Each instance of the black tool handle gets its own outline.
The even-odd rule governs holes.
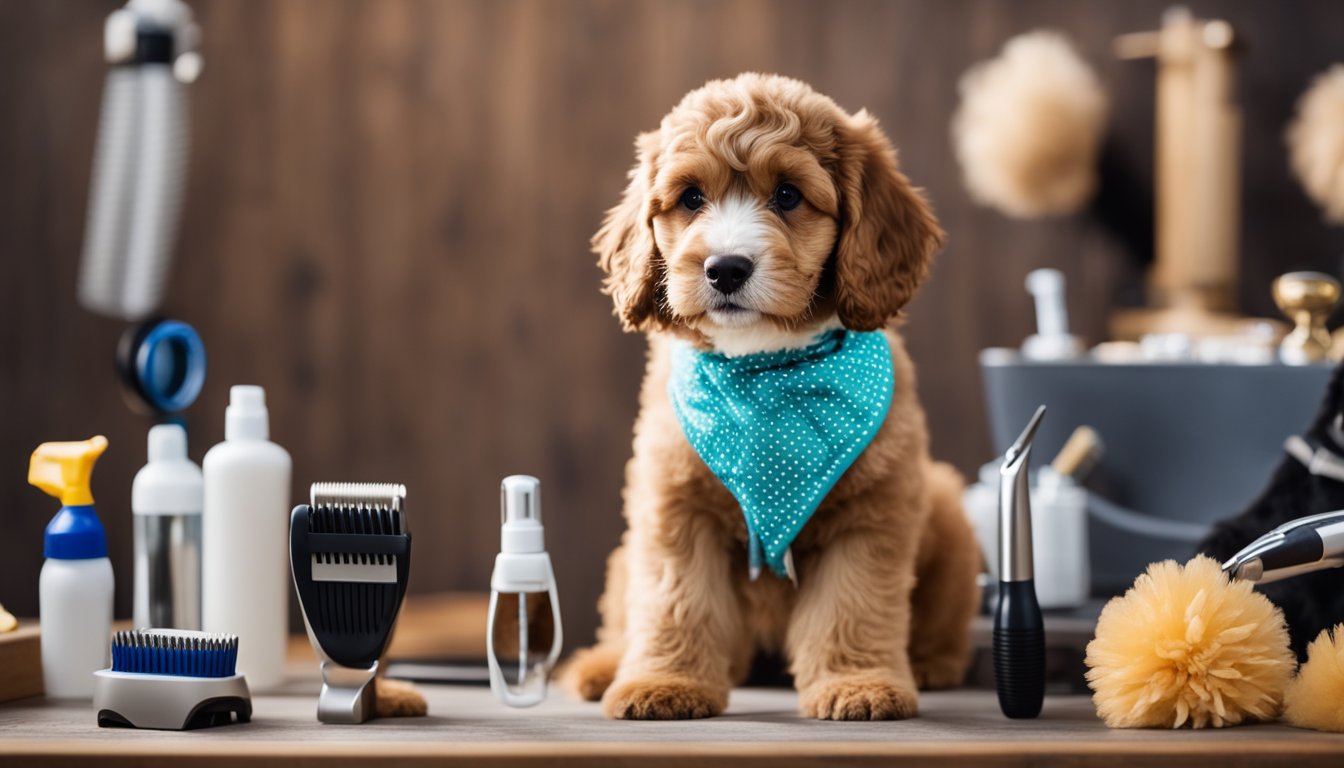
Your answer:
[[[995,615],[992,645],[997,693],[1001,709],[1007,717],[1022,719],[1036,718],[1042,710],[1045,682],[1045,637],[1042,617],[1032,580],[999,583],[999,603]]]

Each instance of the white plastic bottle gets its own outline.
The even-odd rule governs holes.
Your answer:
[[[107,551],[105,534],[95,511],[88,483],[94,463],[107,447],[106,437],[98,436],[83,442],[43,443],[32,455],[28,482],[61,499],[62,507],[46,528],[44,539],[45,560],[39,580],[42,669],[45,693],[49,698],[91,698],[94,686],[94,672],[109,666],[109,640],[112,616],[114,577]]]
[[[95,678],[93,672],[109,667],[109,648],[112,614],[114,573],[108,557],[63,559],[53,555],[45,560],[39,579],[42,668],[45,694],[50,698],[92,698]]]
[[[239,638],[238,671],[246,676],[252,690],[273,688],[283,681],[288,622],[288,602],[291,589],[288,556],[291,460],[287,451],[269,440],[268,414],[261,386],[233,386],[226,414],[225,440],[212,448],[203,459],[204,487],[202,570],[202,629],[207,632],[236,634]]]
[[[187,457],[187,432],[177,424],[161,424],[151,428],[148,435],[147,463],[135,476],[132,487],[132,507],[134,527],[134,583],[133,614],[135,627],[172,628],[190,630],[200,630],[203,477],[201,468]]]

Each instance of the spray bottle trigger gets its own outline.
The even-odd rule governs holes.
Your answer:
[[[68,442],[51,442],[40,444],[31,456],[28,482],[50,495],[59,498],[64,506],[84,506],[94,503],[90,488],[90,479],[95,462],[107,448],[108,442],[104,436],[99,435],[84,441]]]

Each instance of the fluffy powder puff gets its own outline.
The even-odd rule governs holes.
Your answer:
[[[1278,717],[1285,688],[1296,666],[1282,613],[1247,581],[1229,581],[1215,560],[1201,555],[1182,566],[1171,560],[1153,564],[1124,595],[1111,600],[1104,608],[1085,660],[1098,714],[1109,727],[1221,727]]]
[[[1038,30],[1009,40],[999,57],[974,65],[960,80],[961,104],[952,121],[953,144],[969,192],[976,201],[996,208],[1008,215],[1022,218],[1073,213],[1089,201],[1097,183],[1097,158],[1107,114],[1106,97],[1095,75],[1060,34]]]
[[[1344,624],[1338,624],[1331,630],[1324,630],[1308,647],[1308,659],[1299,671],[1298,676],[1289,684],[1285,694],[1285,718],[1296,727],[1344,733]]]
[[[1336,64],[1318,77],[1300,99],[1295,119],[1289,126],[1286,137],[1289,146],[1291,166],[1311,199],[1321,207],[1327,221],[1344,224],[1344,64]]]

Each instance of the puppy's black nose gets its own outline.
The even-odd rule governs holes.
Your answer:
[[[706,260],[704,267],[705,276],[712,287],[726,295],[731,294],[738,290],[752,274],[753,264],[751,260],[745,257],[737,255],[713,256]]]

